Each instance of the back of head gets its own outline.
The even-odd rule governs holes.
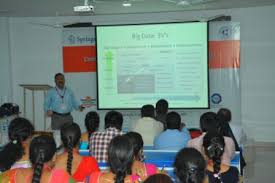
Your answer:
[[[149,104],[142,106],[141,111],[141,117],[149,117],[154,118],[155,116],[155,110],[153,105]]]
[[[131,174],[131,167],[134,159],[134,155],[133,146],[127,136],[123,135],[124,136],[117,136],[112,139],[109,146],[108,153],[108,163],[109,161],[111,171],[115,174],[115,183],[123,183],[125,178],[127,174]]]
[[[32,181],[32,183],[39,183],[40,181],[41,176],[44,163],[48,162],[52,159],[55,154],[56,150],[56,144],[53,138],[53,137],[46,135],[36,136],[31,142],[30,147],[30,161],[32,162],[34,170]]]
[[[34,128],[30,121],[24,118],[14,118],[10,123],[8,129],[8,133],[10,142],[6,145],[5,145],[3,149],[0,153],[0,170],[3,171],[10,169],[10,168],[14,163],[20,159],[21,159],[25,152],[24,151],[24,147],[23,149],[22,143],[32,136],[34,131]]]
[[[217,113],[218,129],[220,133],[224,136],[227,136],[232,138],[233,139],[235,138],[233,134],[232,133],[229,123],[231,120],[231,114],[230,110],[229,110],[225,108],[221,108]],[[234,141],[235,143],[235,140]]]
[[[221,108],[217,113],[217,115],[218,119],[222,120],[224,122],[230,122],[231,120],[231,111],[229,109],[225,108]]]
[[[61,131],[61,139],[63,143],[63,144],[66,149],[68,153],[67,166],[67,170],[70,175],[71,173],[72,164],[73,156],[73,148],[77,146],[79,143],[81,135],[81,131],[79,125],[75,123],[70,123],[72,124],[66,124],[62,126]]]
[[[169,112],[166,117],[167,130],[168,129],[176,129],[180,130],[181,124],[181,117],[177,112],[171,111],[173,112]]]
[[[121,113],[117,111],[109,111],[105,116],[105,129],[111,127],[115,127],[117,129],[121,130],[122,128],[123,121],[123,117]]]
[[[177,153],[174,164],[174,170],[177,177],[180,181],[182,183],[202,183],[204,180],[205,174],[206,164],[205,160],[202,155],[199,151],[193,148],[183,148]]]
[[[89,135],[90,138],[90,136],[93,132],[97,131],[97,130],[99,126],[100,119],[98,113],[94,111],[91,111],[87,113],[85,117],[85,126]]]
[[[139,157],[142,155],[140,154],[142,149],[143,149],[144,142],[141,135],[139,133],[135,132],[127,132],[129,133],[125,134],[129,139],[133,146],[134,154],[136,159],[137,158],[139,160],[141,160],[142,157]]]
[[[218,129],[218,124],[217,120],[216,116],[217,117],[216,113],[212,112],[207,112],[203,114],[202,114],[200,118],[200,127],[203,132],[213,131],[217,131]]]
[[[219,175],[217,176],[215,176],[218,182],[219,176],[220,166],[221,162],[221,156],[223,155],[224,151],[225,144],[223,136],[216,132],[209,132],[204,136],[203,141],[203,145],[205,152],[205,153],[209,159],[213,160],[214,166],[213,165],[214,170],[214,174]]]
[[[173,183],[172,179],[167,175],[165,174],[155,174],[150,176],[143,182],[146,183]]]
[[[156,106],[156,113],[159,114],[166,114],[168,111],[168,103],[165,99],[161,99],[157,101]]]

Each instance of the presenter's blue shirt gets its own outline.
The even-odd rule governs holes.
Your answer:
[[[67,87],[64,87],[63,90],[58,89],[60,88],[54,87],[49,90],[45,99],[44,108],[45,112],[48,112],[46,111],[51,110],[58,113],[65,114],[63,113],[68,113],[73,111],[73,109],[78,109],[80,105],[79,101],[77,101],[71,89]]]
[[[154,149],[173,150],[179,150],[187,146],[187,142],[191,139],[188,129],[184,128],[180,131],[176,129],[168,129],[161,133],[159,136],[155,137],[154,142]]]

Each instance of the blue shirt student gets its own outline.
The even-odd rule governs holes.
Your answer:
[[[179,150],[185,147],[186,147],[188,141],[191,139],[188,129],[184,128],[181,131],[177,129],[168,129],[161,133],[159,136],[155,137],[154,142],[154,149],[156,149],[161,150],[159,149],[166,150]]]
[[[49,110],[62,114],[67,113],[69,113],[73,111],[73,109],[79,109],[80,104],[79,103],[76,99],[71,89],[65,86],[63,89],[59,89],[58,87],[51,88],[48,92],[46,98],[45,97],[44,110],[47,112]]]

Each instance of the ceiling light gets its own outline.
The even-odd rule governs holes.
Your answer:
[[[186,6],[190,5],[190,2],[186,0],[183,0],[177,3],[179,5]]]
[[[130,7],[132,5],[130,1],[125,1],[121,4],[125,7]]]

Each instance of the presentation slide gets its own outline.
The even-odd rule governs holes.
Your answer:
[[[209,108],[208,92],[208,24],[205,22],[193,22],[189,23],[177,23],[155,24],[133,25],[96,26],[97,64],[97,98],[98,109],[135,109],[140,108],[145,104],[154,104],[160,99],[166,99],[169,103],[169,108]]]

